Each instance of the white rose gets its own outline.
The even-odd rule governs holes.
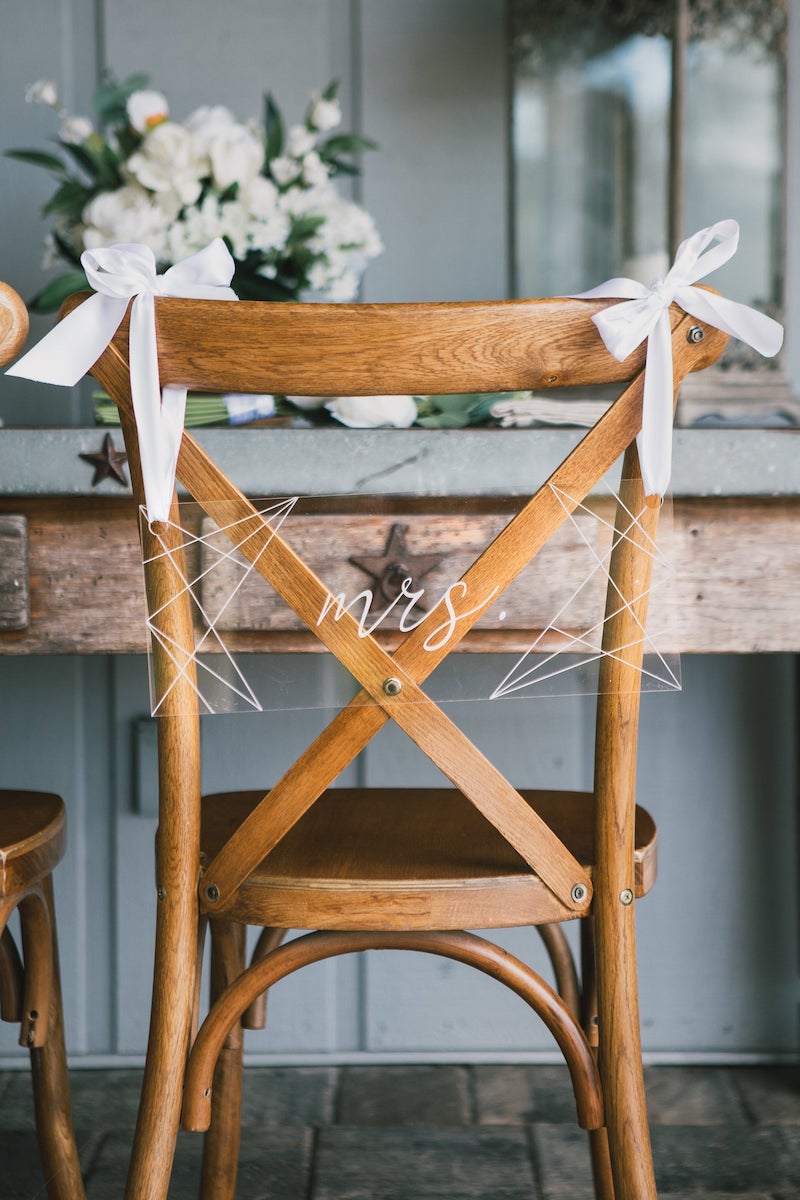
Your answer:
[[[384,247],[371,216],[357,204],[346,201],[334,195],[326,211],[327,221],[321,232],[328,244],[356,249],[367,259],[375,257],[383,251]]]
[[[85,248],[90,249],[122,242],[139,242],[150,246],[158,259],[163,261],[169,258],[168,229],[177,214],[160,197],[154,198],[137,185],[126,185],[114,191],[101,193],[86,205],[82,215],[84,223],[83,240]]]
[[[344,303],[355,300],[358,292],[359,278],[363,267],[357,272],[351,269],[344,269],[330,283],[327,290],[327,297],[331,302]]]
[[[329,264],[326,257],[322,257],[312,265],[308,273],[308,284],[312,292],[320,293],[324,293],[332,283],[332,276]]]
[[[239,197],[252,216],[258,219],[266,219],[272,216],[278,209],[279,193],[273,182],[262,175],[258,175],[241,188]]]
[[[272,215],[262,219],[250,220],[247,227],[247,231],[250,248],[264,252],[275,250],[282,250],[286,244],[291,230],[291,224],[289,218],[284,214],[276,210]]]
[[[312,150],[316,142],[316,136],[314,132],[301,125],[291,127],[289,131],[286,143],[286,151],[288,155],[297,158],[302,158]]]
[[[230,201],[220,206],[219,212],[220,216],[219,236],[224,236],[228,238],[231,244],[232,253],[235,258],[243,259],[250,247],[250,224],[249,215],[244,205],[237,201]]]
[[[244,185],[257,177],[264,162],[264,149],[260,140],[242,125],[235,125],[211,138],[208,144],[208,150],[215,184],[222,192],[234,184]]]
[[[55,109],[59,104],[57,87],[54,81],[46,79],[39,79],[26,89],[25,96],[26,103],[33,103],[42,104]]]
[[[204,199],[201,205],[188,208],[180,219],[173,223],[168,230],[169,261],[178,261],[203,248],[216,238],[223,234],[220,206],[217,199],[213,194],[209,194]]]
[[[325,406],[338,421],[352,428],[368,428],[386,426],[401,428],[410,427],[416,419],[417,411],[414,399],[410,396],[380,396],[343,397],[331,400]]]
[[[328,168],[315,150],[305,155],[302,161],[303,171],[303,180],[309,187],[324,185],[328,179]]]
[[[238,124],[234,116],[229,109],[221,105],[214,106],[202,106],[195,110],[184,122],[184,127],[196,135],[201,144],[207,145],[210,139]]]
[[[149,90],[141,90],[132,93],[127,102],[126,109],[129,121],[132,127],[141,134],[145,134],[169,118],[169,106],[166,98],[161,92]]]
[[[295,159],[285,156],[281,156],[271,160],[269,167],[274,180],[280,186],[284,186],[292,182],[299,177],[302,168],[300,163]]]
[[[341,107],[338,99],[328,100],[323,99],[318,92],[313,92],[312,97],[312,104],[308,120],[309,125],[314,129],[320,131],[326,131],[338,125],[342,119]]]
[[[307,188],[302,186],[291,187],[279,196],[279,205],[282,210],[291,216],[298,217],[307,215],[322,216],[327,219],[328,209],[336,196],[334,189],[327,182],[324,187]]]
[[[62,121],[59,131],[59,140],[64,143],[78,145],[83,144],[94,131],[93,125],[90,119],[82,116],[69,116]]]
[[[156,192],[174,193],[184,205],[196,203],[201,191],[201,180],[208,175],[210,167],[208,158],[197,145],[193,134],[181,125],[166,120],[146,135],[139,150],[128,160],[127,169],[134,179],[144,187]]]

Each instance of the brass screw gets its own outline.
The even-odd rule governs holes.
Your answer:
[[[386,695],[394,697],[400,694],[402,690],[402,681],[395,677],[385,679],[382,685],[382,689]]]
[[[219,890],[217,886],[213,884],[209,884],[205,889],[206,900],[211,904],[216,904],[219,900]]]

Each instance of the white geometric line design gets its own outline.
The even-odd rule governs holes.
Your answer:
[[[258,530],[237,527],[252,526],[254,512],[200,534],[180,524],[170,524],[171,536],[179,535],[177,546],[167,546],[167,539],[157,534],[159,548],[149,561],[164,560],[176,578],[175,595],[147,617],[152,643],[159,645],[176,670],[166,694],[156,695],[151,662],[151,694],[153,715],[161,710],[170,690],[185,678],[196,696],[202,712],[263,711],[263,706],[227,646],[217,626],[300,498],[296,496],[269,504],[257,513],[263,523]],[[621,528],[551,484],[555,496],[588,555],[588,569],[582,581],[492,691],[482,691],[483,697],[493,700],[512,696],[555,693],[541,685],[596,663],[605,656],[621,661],[632,646],[643,646],[642,678],[658,688],[680,689],[679,677],[657,647],[658,634],[637,620],[639,632],[626,644],[603,649],[602,641],[606,620],[636,604],[646,593],[625,598],[616,585],[617,606],[586,629],[585,616],[568,620],[573,604],[594,581],[608,582],[610,559],[616,545],[636,533],[654,563],[649,594],[668,584],[672,567],[662,551],[641,526],[641,516],[622,506],[627,519]],[[163,621],[170,604],[187,597],[202,624],[191,652],[174,642]],[[210,590],[201,593],[201,585],[215,569],[224,565],[235,570],[234,578],[212,613],[209,609]],[[610,533],[605,550],[598,550],[584,518],[588,517]],[[194,575],[178,563],[183,551],[203,552],[200,566]],[[252,537],[269,532],[252,561],[238,553]],[[542,642],[554,633],[560,640],[556,650],[541,651]],[[459,685],[458,695],[437,696],[437,704],[467,698]],[[591,684],[582,680],[578,691],[594,691]],[[213,517],[214,503],[201,506]],[[609,494],[620,503],[610,487]]]
[[[148,615],[147,625],[152,637],[162,648],[176,668],[176,674],[169,688],[161,695],[154,695],[154,674],[151,669],[152,714],[156,715],[170,692],[182,678],[188,681],[206,714],[228,710],[235,696],[251,710],[262,711],[262,706],[217,629],[217,625],[236,594],[250,575],[286,518],[292,511],[298,498],[293,497],[265,507],[258,513],[271,533],[252,561],[236,557],[236,552],[255,535],[251,529],[235,544],[228,533],[254,518],[251,511],[239,519],[200,535],[180,525],[169,522],[169,527],[181,535],[179,546],[169,547],[156,531],[161,550],[146,562],[166,558],[181,584],[171,599]],[[187,595],[201,617],[205,628],[190,654],[178,646],[158,622],[170,605]],[[236,564],[242,570],[239,578],[213,617],[203,604],[198,587],[207,575],[223,562]],[[215,556],[214,561],[190,580],[175,559],[185,550],[201,544]],[[215,702],[206,688],[199,685],[201,677],[207,683],[214,681],[222,687],[223,703]],[[215,647],[214,661],[228,667],[230,674],[228,678],[207,659],[200,657],[204,650],[208,653],[210,647]],[[188,674],[191,663],[195,666],[195,680]],[[224,538],[222,549],[214,543]],[[141,509],[141,519],[148,520]]]
[[[608,490],[630,519],[625,527],[617,530],[614,525],[553,485],[553,492],[594,562],[587,575],[564,603],[548,625],[516,661],[489,696],[493,700],[531,689],[562,674],[585,667],[606,656],[622,662],[624,653],[635,646],[644,644],[644,651],[654,656],[658,664],[654,667],[642,665],[639,673],[666,688],[680,689],[679,679],[655,644],[655,636],[635,617],[641,635],[624,644],[603,650],[602,639],[606,622],[624,610],[629,609],[646,595],[664,586],[672,575],[671,565],[640,523],[644,510],[634,516],[609,486]],[[623,540],[630,540],[634,529],[645,539],[645,552],[653,559],[654,574],[648,589],[637,595],[626,598],[616,584],[611,583],[619,599],[619,606],[605,615],[589,628],[576,633],[564,627],[563,618],[577,598],[600,571],[610,578],[608,568],[613,550]],[[600,555],[575,519],[580,511],[612,532],[611,542],[606,552]],[[557,649],[541,655],[533,665],[524,666],[547,636],[554,632],[563,640]]]

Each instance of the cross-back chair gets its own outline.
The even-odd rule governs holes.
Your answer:
[[[432,609],[392,653],[360,631],[350,611],[331,612],[330,590],[186,431],[177,463],[177,479],[222,528],[235,526],[239,550],[353,676],[361,689],[268,792],[201,796],[199,703],[193,677],[195,637],[189,597],[182,594],[180,519],[175,499],[170,521],[141,528],[150,609],[164,619],[153,647],[158,706],[160,817],[157,838],[157,921],[152,1019],[144,1086],[127,1195],[152,1200],[166,1196],[179,1114],[189,1128],[206,1129],[202,1196],[234,1196],[242,1061],[242,1023],[265,990],[301,966],[337,954],[374,948],[421,949],[471,964],[519,993],[550,1028],[570,1067],[580,1124],[589,1130],[596,1190],[602,1200],[645,1200],[655,1194],[640,1058],[634,937],[635,902],[655,877],[655,826],[634,804],[642,626],[658,505],[644,497],[635,443],[642,421],[643,349],[621,365],[606,351],[591,320],[606,301],[552,300],[412,305],[273,305],[156,298],[160,383],[202,391],[324,395],[471,393],[603,383],[625,384],[620,397],[469,568],[452,594],[453,620],[449,639],[430,637],[442,614]],[[564,496],[579,504],[622,455],[624,468],[606,610],[605,645],[598,688],[594,788],[587,793],[516,791],[421,687],[476,622],[487,598],[513,580],[565,519]],[[438,789],[336,789],[337,776],[391,719],[440,768],[452,786]],[[144,503],[125,324],[92,371],[119,407],[135,495]],[[555,965],[557,990],[515,958],[468,930],[539,925]],[[727,338],[712,328],[686,336],[699,323],[672,309],[675,380],[716,360]],[[200,1030],[195,1029],[198,934],[208,922],[212,932],[212,1004]],[[584,934],[580,985],[559,924],[578,919]],[[244,928],[250,923],[263,929],[251,966],[244,962]],[[315,931],[281,944],[289,928]],[[263,494],[270,495],[270,463],[264,462]]]
[[[35,1119],[44,1179],[49,1200],[80,1200],[84,1191],[72,1124],[61,999],[52,874],[66,847],[66,814],[63,800],[55,794],[25,790],[0,789],[0,1018],[20,1025],[20,1044],[30,1050]],[[0,366],[16,357],[28,332],[27,308],[11,287],[0,283]],[[18,947],[8,923],[15,911],[19,918],[21,938]]]

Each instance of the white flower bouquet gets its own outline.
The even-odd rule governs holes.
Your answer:
[[[239,122],[225,106],[201,106],[181,123],[171,118],[167,99],[159,92],[148,90],[146,76],[134,76],[121,83],[107,81],[95,94],[96,121],[69,114],[60,104],[55,84],[42,80],[28,88],[25,99],[50,106],[59,117],[58,154],[31,149],[7,150],[7,156],[46,169],[57,181],[57,189],[42,211],[53,223],[47,237],[45,267],[64,261],[70,269],[48,284],[30,304],[35,312],[56,310],[67,296],[88,286],[79,261],[83,250],[123,242],[145,243],[155,252],[160,272],[222,236],[237,263],[232,285],[241,299],[284,300],[310,296],[340,301],[354,299],[364,267],[384,249],[373,221],[365,209],[341,196],[333,182],[338,174],[357,174],[353,156],[376,145],[360,135],[332,132],[342,121],[335,82],[311,97],[303,122],[287,129],[271,95],[265,97],[263,125]]]

